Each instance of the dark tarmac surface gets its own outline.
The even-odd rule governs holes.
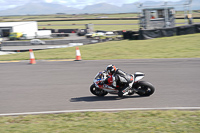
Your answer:
[[[75,110],[90,109],[109,109],[132,108],[149,108],[172,107],[200,107],[200,89],[199,85],[200,81],[200,58],[195,59],[163,59],[121,60],[84,61],[35,61],[38,63],[34,65],[28,65],[29,61],[25,61],[10,63],[0,63],[0,114],[11,113],[36,112],[47,111]],[[143,80],[151,82],[155,86],[156,90],[152,96],[148,97],[139,97],[137,94],[120,99],[115,95],[108,95],[104,97],[96,97],[90,93],[89,88],[92,83],[93,79],[97,72],[104,70],[108,64],[114,64],[119,68],[129,73],[134,73],[138,71],[144,72],[146,75]]]

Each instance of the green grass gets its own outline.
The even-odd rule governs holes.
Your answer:
[[[12,116],[0,117],[0,126],[1,124],[0,132],[3,133],[64,133],[87,133],[91,132],[102,133],[133,133],[131,132],[138,133],[199,133],[200,129],[200,111],[184,111],[173,110],[169,111],[126,111],[109,113],[103,112],[96,112],[74,113],[60,114],[38,115],[16,116]]]
[[[99,30],[110,31],[114,31],[119,30],[117,31],[128,30],[133,30],[138,31],[139,27],[138,25],[94,25],[94,30]]]
[[[89,24],[90,23],[94,24],[94,30],[103,30],[107,31],[120,30],[137,30],[139,29],[138,25],[125,25],[128,24],[137,24],[138,22],[138,20],[83,20],[81,21],[54,21],[42,22],[38,22],[39,28],[40,29],[46,28],[47,29],[85,29],[85,24]],[[97,25],[99,24],[126,24],[124,25]]]
[[[107,31],[111,31],[120,30],[120,31],[125,30],[136,30],[136,32],[139,28],[138,25],[94,25],[94,31],[99,30]],[[40,26],[37,28],[41,29],[45,29],[43,28],[48,29],[85,29],[85,25],[71,25],[69,26]]]
[[[187,35],[168,37],[159,38],[148,40],[132,40],[112,41],[88,45],[80,46],[79,48],[81,52],[81,56],[83,60],[93,60],[116,59],[137,59],[160,58],[199,58],[200,56],[200,34],[189,34],[191,35]],[[34,51],[35,57],[35,58],[39,60],[44,59],[74,59],[75,57],[75,47],[70,48],[51,49],[47,50]],[[0,61],[15,60],[29,60],[29,52],[25,52],[21,53],[8,55],[1,55],[0,57]]]
[[[82,20],[80,21],[54,21],[42,22],[38,22],[39,25],[43,24],[41,25],[43,25],[47,24],[46,25],[50,24],[52,25],[57,24],[55,25],[61,24],[59,25],[68,24],[90,24],[88,23],[97,24],[133,24],[139,22],[136,20]]]
[[[52,21],[42,22],[38,22],[39,28],[40,29],[46,28],[47,29],[85,29],[85,24],[89,24],[90,23],[94,24],[94,30],[103,30],[107,31],[120,30],[137,30],[139,29],[139,25],[126,25],[129,24],[137,24],[140,22],[137,20],[82,20],[80,21]],[[176,23],[184,23],[182,24],[176,24],[176,26],[180,26],[185,25],[185,20],[183,19],[176,19]],[[193,22],[196,23],[200,23],[200,19],[193,19]],[[97,25],[99,24],[111,24],[109,25]],[[111,25],[113,24],[118,24],[116,25]],[[123,25],[118,25],[121,24]]]

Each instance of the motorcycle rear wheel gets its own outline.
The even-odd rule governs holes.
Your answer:
[[[148,82],[142,81],[138,83],[138,88],[137,86],[138,91],[137,94],[141,96],[148,96],[152,95],[155,91],[155,90],[154,86],[150,83]]]
[[[90,87],[90,92],[95,95],[99,97],[102,97],[108,94],[108,92],[103,90],[96,87],[95,84],[92,84]]]

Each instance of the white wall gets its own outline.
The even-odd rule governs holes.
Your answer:
[[[29,22],[25,22],[17,23],[17,24],[13,26],[13,32],[22,32],[23,34],[27,34],[27,36],[31,37],[35,37],[38,30],[38,26],[36,21],[31,21]]]
[[[51,30],[38,30],[36,34],[37,36],[37,38],[50,38],[52,33],[51,34]]]

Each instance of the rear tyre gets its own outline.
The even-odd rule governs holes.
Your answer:
[[[148,82],[142,81],[138,83],[138,85],[137,90],[138,90],[137,94],[141,96],[148,96],[152,95],[155,91],[155,90],[154,86],[150,83]]]
[[[90,92],[95,95],[101,97],[102,97],[108,94],[109,93],[105,91],[96,87],[95,84],[92,84],[90,87]]]

